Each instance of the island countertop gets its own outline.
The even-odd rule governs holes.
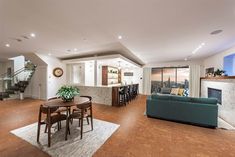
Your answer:
[[[74,85],[77,86],[79,88],[80,94],[81,95],[88,95],[92,97],[94,103],[103,104],[113,106],[119,106],[119,92],[120,88],[124,87],[125,86],[130,86],[133,84],[129,85],[114,84],[112,85],[100,85],[96,86],[78,85]]]

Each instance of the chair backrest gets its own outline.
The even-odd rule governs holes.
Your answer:
[[[89,99],[89,101],[92,101],[92,97],[91,96],[87,96],[83,95],[79,97],[84,97]]]
[[[127,94],[128,92],[128,86],[124,86],[124,93]]]
[[[77,108],[82,109],[90,109],[92,106],[92,102],[90,102],[92,101],[81,104],[77,105]]]
[[[40,108],[41,113],[48,114],[54,113],[58,108],[59,107],[50,107],[43,105],[41,105]],[[50,109],[50,110],[49,111],[49,109]]]

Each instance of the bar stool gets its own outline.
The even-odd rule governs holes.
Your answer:
[[[125,106],[128,101],[128,86],[123,86],[125,87],[121,87],[119,91],[119,105],[124,104]]]
[[[131,101],[133,99],[134,95],[133,91],[134,93],[134,85],[129,85],[129,93],[128,91],[129,97],[129,101]]]

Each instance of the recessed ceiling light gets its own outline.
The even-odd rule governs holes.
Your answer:
[[[5,44],[6,47],[10,47],[10,44]]]
[[[119,34],[118,39],[122,39],[122,36],[120,35]]]
[[[186,58],[183,60],[187,61],[189,59]]]
[[[76,48],[74,48],[75,53],[77,51],[79,50]]]
[[[35,33],[31,33],[30,36],[34,38],[36,37]]]
[[[205,43],[204,42],[200,44],[192,53],[192,54],[196,54],[196,52],[202,48],[204,45],[205,47]]]
[[[224,31],[222,30],[216,30],[210,33],[212,35],[216,35]]]

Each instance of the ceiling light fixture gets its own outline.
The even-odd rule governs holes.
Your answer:
[[[75,53],[77,51],[79,50],[76,48],[74,48]]]
[[[10,44],[5,44],[6,47],[10,47]]]
[[[30,36],[34,38],[36,37],[35,33],[31,33]]]
[[[216,31],[213,31],[209,34],[213,35],[216,35],[223,32],[223,30],[214,30]]]
[[[192,53],[192,54],[196,54],[196,52],[200,50],[204,45],[205,47],[205,43],[201,43]]]
[[[120,39],[121,41],[122,37],[121,34],[120,36],[119,34],[118,39]]]
[[[183,59],[186,61],[189,59],[187,58]]]

